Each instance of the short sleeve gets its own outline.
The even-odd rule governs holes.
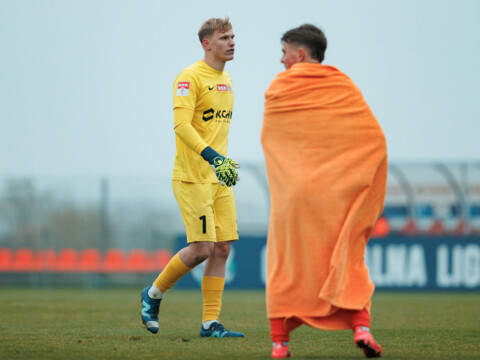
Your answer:
[[[175,80],[173,90],[173,109],[178,108],[185,108],[195,110],[196,106],[196,103],[199,91],[198,83],[195,77],[193,72],[189,71],[182,71]]]

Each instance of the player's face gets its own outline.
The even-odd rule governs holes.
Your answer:
[[[282,52],[283,54],[281,58],[281,62],[285,67],[285,69],[289,69],[292,65],[300,61],[301,60],[299,56],[298,47],[296,45],[285,42],[283,43]]]
[[[235,35],[234,36],[233,30],[229,30],[229,31],[222,33],[215,31],[212,35],[209,41],[209,45],[210,45],[213,56],[219,60],[224,62],[228,61],[233,60],[234,56],[234,51],[235,43],[234,39]]]

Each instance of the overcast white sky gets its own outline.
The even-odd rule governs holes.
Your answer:
[[[236,57],[226,67],[233,80],[236,97],[229,144],[229,155],[240,162],[263,162],[260,140],[263,112],[264,92],[276,74],[282,70],[280,38],[285,31],[307,22],[321,27],[326,33],[329,43],[324,63],[336,66],[349,75],[359,86],[385,131],[391,161],[480,161],[480,20],[480,1],[418,0],[387,1],[383,0],[287,0],[197,1],[50,0],[34,1],[0,0],[0,176],[31,176],[59,174],[108,175],[154,175],[171,173],[175,148],[172,124],[172,84],[179,71],[204,56],[197,35],[198,28],[206,18],[230,16],[236,35]]]

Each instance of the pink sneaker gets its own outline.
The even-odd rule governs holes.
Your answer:
[[[373,336],[370,332],[368,328],[364,327],[357,327],[354,333],[354,341],[357,347],[361,348],[367,358],[380,357],[383,351],[381,346],[375,340]]]
[[[292,354],[290,353],[288,343],[276,342],[273,345],[272,358],[285,358],[292,357]]]

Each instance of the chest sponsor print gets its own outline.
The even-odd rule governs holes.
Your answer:
[[[207,90],[210,91],[214,90],[216,87],[217,92],[226,92],[233,93],[233,89],[231,85],[229,84],[217,84],[215,85],[209,85],[207,86]]]

